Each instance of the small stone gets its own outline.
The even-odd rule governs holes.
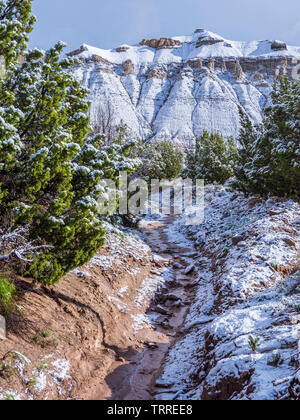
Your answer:
[[[191,266],[188,266],[184,272],[185,275],[190,274],[194,271],[195,267],[194,265],[189,265]]]
[[[161,327],[165,329],[169,329],[171,328],[168,320],[165,320],[160,323]]]
[[[244,237],[240,235],[238,235],[232,238],[232,243],[233,245],[237,245],[244,240]]]
[[[185,254],[186,257],[192,258],[199,257],[199,256],[198,252],[193,252]]]
[[[247,246],[247,242],[246,241],[242,241],[238,243],[237,246],[239,247],[243,247]]]
[[[184,267],[179,263],[174,263],[173,266],[173,268],[178,269],[180,269]]]
[[[281,41],[274,41],[271,45],[271,49],[277,51],[287,50],[287,44]]]
[[[165,266],[168,266],[169,265],[169,261],[168,259],[164,259],[156,255],[154,255],[153,258],[153,262],[157,267],[161,268]]]
[[[295,241],[290,238],[283,238],[283,239],[288,245],[292,247],[296,247],[296,245]]]
[[[0,315],[0,340],[6,340],[6,321],[4,317]]]
[[[174,294],[170,294],[166,295],[166,300],[177,301],[182,299],[178,296],[179,295]]]
[[[165,381],[161,380],[157,380],[155,384],[156,387],[163,388],[170,388],[175,384],[173,383],[169,383]]]
[[[146,342],[145,344],[148,348],[153,349],[157,349],[158,347],[159,346],[155,343],[150,342]]]
[[[169,311],[164,308],[160,305],[157,305],[154,309],[154,311],[163,315],[169,315],[167,316],[171,315]]]
[[[262,203],[263,199],[262,201],[262,198],[258,197],[253,197],[255,198],[250,199],[248,205],[249,203],[249,207],[252,208],[256,205],[260,203]]]
[[[174,307],[180,307],[182,304],[182,300],[180,299],[176,300],[178,301],[171,300],[167,300],[165,304],[166,304],[166,306],[171,308]]]
[[[274,216],[279,215],[283,212],[282,211],[273,209],[272,209],[268,211],[268,213],[270,216]]]
[[[177,393],[173,393],[169,392],[171,393],[160,393],[155,396],[155,400],[158,401],[171,401],[175,398],[176,394]]]

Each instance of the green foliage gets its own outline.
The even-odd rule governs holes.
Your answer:
[[[276,351],[277,352],[274,352],[270,358],[268,358],[267,364],[270,366],[277,367],[283,363],[284,361],[281,356],[280,352]]]
[[[236,181],[234,181],[234,186],[246,194],[250,190],[254,187],[253,182],[248,175],[251,170],[251,166],[253,161],[254,155],[254,146],[262,132],[262,127],[253,125],[248,116],[243,110],[242,108],[239,108],[240,120],[241,127],[238,140],[237,141],[239,147],[237,157],[236,163],[234,169],[234,174],[236,178]]]
[[[5,398],[5,401],[15,401],[15,396],[12,394],[7,394]]]
[[[26,382],[26,384],[29,390],[32,391],[34,390],[37,384],[37,377],[33,377],[29,379]]]
[[[14,367],[12,363],[2,363],[0,367],[0,376],[6,379],[8,379],[18,374],[18,371],[16,367]]]
[[[142,164],[137,173],[137,175],[146,179],[146,180],[157,179],[161,180],[163,179],[172,180],[177,178],[180,174],[182,170],[184,157],[183,152],[170,141],[165,140],[163,141],[158,141],[140,145],[140,156]]]
[[[201,138],[196,139],[196,144],[195,149],[188,152],[186,158],[186,168],[184,172],[184,176],[194,179],[204,179],[206,183],[211,183],[215,182],[223,184],[231,177],[233,176],[233,170],[237,157],[237,151],[233,138],[229,139],[227,143],[220,134],[210,134],[205,130]]]
[[[281,197],[300,198],[300,85],[296,82],[290,82],[287,78],[283,78],[279,85],[275,85],[272,97],[272,105],[265,110],[265,116],[263,128],[259,130],[251,126],[244,116],[241,118],[242,128],[240,138],[240,142],[242,146],[240,153],[240,163],[236,172],[237,182],[237,187],[245,193],[256,193],[265,196],[276,195]]]
[[[14,300],[14,295],[16,290],[15,287],[10,280],[9,281],[6,277],[0,276],[0,312],[5,315],[9,315],[14,308],[15,307]]]
[[[57,342],[56,336],[55,338],[50,331],[46,331],[42,332],[37,332],[33,338],[33,340],[35,343],[43,348],[49,347],[50,346],[54,346],[58,343]]]
[[[19,60],[26,48],[28,39],[28,34],[32,31],[35,20],[34,16],[31,15],[31,6],[32,0],[0,0],[0,50],[1,54],[5,59],[7,67]]]
[[[124,130],[118,131],[118,141],[107,147],[103,147],[103,136],[89,136],[90,130],[88,112],[90,104],[86,99],[88,93],[71,74],[70,69],[76,62],[72,59],[61,59],[64,43],[59,43],[45,53],[38,50],[29,51],[24,55],[21,66],[11,66],[0,86],[0,224],[8,231],[26,226],[28,233],[27,241],[40,245],[39,251],[27,259],[26,274],[46,285],[55,284],[64,275],[74,268],[87,262],[104,243],[104,232],[97,210],[97,201],[103,192],[98,186],[102,178],[116,180],[120,170],[131,172],[136,169],[136,162],[128,158],[133,142],[121,142]],[[7,49],[3,48],[8,60],[18,59],[26,45],[27,35],[30,31],[34,20],[30,14],[31,1],[16,1],[0,2],[0,6],[12,23],[17,19],[23,37],[19,44],[13,43]],[[4,37],[8,32],[0,32],[0,43],[6,46]]]
[[[257,352],[259,347],[260,347],[260,343],[261,339],[259,337],[255,338],[251,336],[249,336],[248,342],[251,349],[255,354]]]
[[[87,147],[91,148],[101,140],[96,138],[90,140],[89,144],[83,143],[89,131],[89,121],[86,115],[90,104],[85,100],[87,93],[67,72],[73,61],[59,59],[63,46],[60,42],[43,56],[41,52],[35,50],[26,54],[24,62],[5,83],[5,89],[14,93],[14,100],[5,117],[10,124],[7,128],[13,132],[3,133],[0,142],[0,155],[2,164],[0,171],[5,199],[0,210],[0,220],[4,223],[9,222],[11,226],[29,225],[29,240],[38,240],[48,247],[28,268],[28,274],[45,284],[53,284],[71,269],[88,261],[103,243],[103,230],[97,216],[97,185],[102,174],[103,161],[86,163],[88,151]]]

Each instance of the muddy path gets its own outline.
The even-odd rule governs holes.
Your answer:
[[[186,240],[182,241],[175,236],[174,240],[169,238],[166,229],[173,225],[176,217],[170,216],[158,221],[152,221],[144,224],[141,230],[153,253],[164,259],[169,260],[170,264],[167,273],[168,280],[152,300],[146,314],[152,319],[153,328],[143,330],[139,337],[143,347],[142,351],[138,351],[133,348],[120,356],[124,363],[120,365],[106,378],[106,382],[110,388],[112,393],[110,399],[115,400],[147,400],[160,399],[160,395],[166,392],[167,385],[159,380],[169,352],[176,342],[181,329],[184,325],[190,304],[194,296],[194,288],[195,274],[190,266],[195,255],[193,244]]]

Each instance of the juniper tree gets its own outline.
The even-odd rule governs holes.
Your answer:
[[[223,184],[232,176],[237,154],[236,146],[234,141],[231,137],[227,142],[219,133],[214,134],[210,134],[205,130],[203,134],[200,138],[196,139],[195,149],[188,152],[186,158],[186,168],[184,172],[185,176],[195,179],[204,179],[206,183],[210,183],[217,182]]]
[[[0,0],[0,55],[4,57],[6,62],[7,67],[15,63],[19,60],[26,48],[29,34],[32,31],[35,18],[31,13],[31,6],[32,0]]]
[[[0,97],[0,171],[1,192],[0,224],[8,230],[26,227],[28,234],[28,240],[40,244],[39,254],[28,258],[27,273],[44,284],[53,284],[71,269],[87,262],[102,245],[104,241],[104,231],[97,212],[97,201],[101,192],[98,187],[99,182],[103,177],[115,179],[119,169],[132,171],[136,168],[131,161],[126,159],[130,145],[117,145],[105,149],[101,148],[102,136],[88,137],[90,130],[87,114],[90,105],[86,98],[88,93],[71,74],[70,68],[77,63],[71,59],[60,59],[64,45],[59,43],[45,53],[38,50],[29,51],[23,55],[22,64],[18,65],[19,57],[23,52],[33,20],[30,14],[30,1],[7,1],[0,4],[2,13],[9,13],[7,19],[13,22],[21,17],[16,25],[20,33],[16,29],[15,51],[12,47],[5,49],[5,39],[0,41],[9,66],[5,79],[1,82]],[[2,32],[2,38],[8,32]],[[17,44],[18,38],[22,44]]]
[[[238,147],[238,151],[236,161],[234,168],[234,174],[236,178],[234,182],[234,186],[243,192],[247,194],[248,191],[252,189],[254,190],[256,186],[256,183],[251,175],[253,168],[252,168],[255,150],[255,146],[259,138],[262,134],[263,130],[263,126],[254,126],[251,121],[248,115],[244,111],[240,106],[239,111],[241,128],[240,129],[239,136],[237,140]]]
[[[238,188],[247,193],[258,193],[264,196],[275,195],[285,197],[300,198],[300,88],[299,83],[289,81],[288,78],[282,78],[280,84],[275,84],[272,96],[272,105],[265,110],[265,116],[263,124],[263,129],[259,130],[251,126],[246,117],[242,117],[242,128],[240,136],[240,142],[242,146],[239,152],[239,162],[236,173]]]
[[[166,140],[163,140],[140,145],[140,157],[142,161],[142,164],[137,174],[138,175],[148,180],[153,179],[165,179],[172,180],[177,178],[180,174],[183,168],[184,156],[183,152],[170,141]]]
[[[273,195],[300,198],[300,87],[299,83],[289,81],[288,78],[283,78],[279,85],[275,85],[272,97],[273,105],[265,110],[265,132],[258,140],[255,146],[255,154],[253,164],[253,172],[257,174],[256,179],[258,187],[257,190],[265,195]]]

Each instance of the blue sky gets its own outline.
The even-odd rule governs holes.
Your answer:
[[[46,49],[58,40],[62,40],[68,43],[68,49],[74,49],[84,43],[102,48],[113,48],[123,43],[134,44],[139,42],[143,38],[155,38],[165,36],[189,35],[197,28],[203,28],[208,29],[232,40],[281,39],[292,45],[300,45],[300,0],[287,0],[283,2],[278,0],[143,0],[33,0],[33,6],[34,12],[38,19],[35,29],[31,36],[30,46]]]

